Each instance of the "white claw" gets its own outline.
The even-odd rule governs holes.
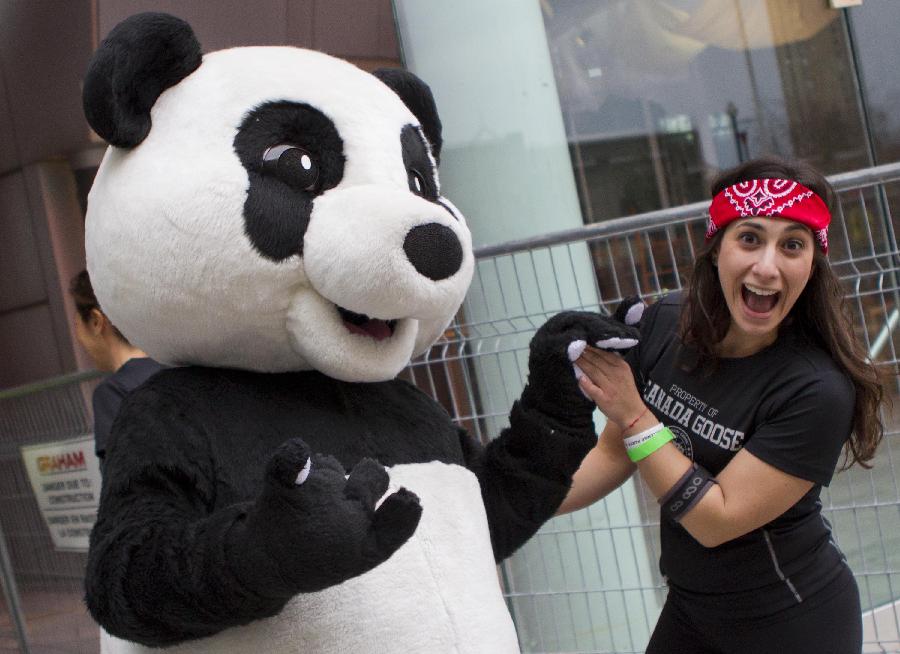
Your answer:
[[[311,470],[311,458],[308,458],[303,468],[299,473],[295,481],[295,485],[301,485],[305,482],[309,475]]]
[[[634,325],[639,322],[646,306],[643,302],[638,302],[630,307],[626,312],[625,321],[625,325]]]
[[[587,346],[586,340],[575,340],[568,345],[567,354],[570,361],[574,362],[582,355]]]
[[[637,339],[628,338],[612,337],[614,338],[604,339],[596,342],[596,346],[601,349],[610,349],[614,350],[619,349],[624,349],[632,347],[638,343]]]

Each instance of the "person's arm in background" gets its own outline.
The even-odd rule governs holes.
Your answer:
[[[763,526],[789,509],[812,488],[814,482],[786,473],[745,450],[739,452],[716,478],[716,482],[703,497],[681,520],[681,524],[698,542],[707,547],[714,547]],[[643,401],[635,385],[631,367],[621,358],[589,347],[577,362],[586,375],[580,379],[581,387],[597,404],[609,421],[619,426],[620,436],[627,437],[653,427],[658,421]],[[670,442],[637,463],[637,468],[655,496],[659,499],[680,480],[693,463]],[[816,401],[829,402],[828,398],[820,398]],[[622,425],[631,425],[626,431]]]

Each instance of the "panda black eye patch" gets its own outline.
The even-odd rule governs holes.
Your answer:
[[[401,132],[401,142],[403,161],[407,171],[409,188],[411,192],[433,202],[438,200],[439,195],[436,179],[434,173],[434,166],[429,156],[427,147],[419,129],[411,125],[405,125]]]
[[[291,256],[302,254],[303,241],[316,197],[339,184],[343,176],[345,161],[343,142],[331,120],[318,110],[306,104],[280,101],[264,103],[247,113],[234,139],[234,149],[248,175],[249,185],[244,206],[245,233],[256,250],[263,256],[274,261],[281,261]]]
[[[320,111],[309,105],[283,101],[266,103],[251,110],[243,120],[234,141],[234,148],[243,166],[250,172],[281,175],[281,165],[272,166],[269,161],[278,159],[285,154],[289,160],[295,157],[300,161],[304,153],[309,157],[317,170],[319,181],[316,191],[320,193],[337,185],[343,176],[344,162],[343,143],[332,121]],[[297,148],[300,152],[288,153],[289,148]]]

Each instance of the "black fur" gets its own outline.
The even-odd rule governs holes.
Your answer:
[[[299,438],[283,443],[271,458],[261,493],[242,520],[229,534],[230,563],[235,575],[245,587],[253,588],[261,595],[276,598],[286,598],[298,593],[318,591],[364,573],[387,560],[412,534],[418,524],[422,509],[415,495],[404,489],[387,497],[377,511],[374,504],[388,489],[388,474],[383,467],[371,459],[362,459],[345,479],[345,469],[332,456],[312,456],[310,475],[302,485],[295,485],[292,479],[279,478],[274,472],[280,467],[293,464],[294,478],[307,459],[297,460],[295,449],[309,450]]]
[[[405,70],[399,69],[378,69],[372,73],[396,93],[420,122],[424,133],[429,142],[435,161],[439,164],[442,145],[442,126],[431,90],[423,81],[413,74]]]
[[[151,129],[150,109],[161,93],[182,80],[199,67],[202,58],[200,46],[189,24],[175,17],[165,14],[148,12],[133,16],[116,26],[102,42],[93,57],[84,81],[82,96],[84,111],[89,124],[96,133],[114,146],[126,148],[134,147],[142,142]]]
[[[462,264],[463,256],[462,246],[453,230],[438,223],[429,223],[416,226],[407,233],[404,242],[404,251],[408,259],[420,274],[434,281],[449,278],[457,272]]]
[[[435,203],[447,211],[454,220],[459,219],[440,197],[435,168],[428,155],[427,146],[420,129],[412,125],[405,125],[401,131],[401,144],[403,161],[407,172],[410,191],[426,199]]]
[[[432,202],[437,201],[439,196],[434,167],[428,155],[427,146],[421,134],[420,130],[412,125],[405,125],[401,131],[401,143],[403,162],[409,177],[410,191]],[[414,175],[418,175],[421,182],[421,189],[417,189],[414,183]]]
[[[308,105],[283,101],[266,103],[249,112],[240,127],[234,141],[234,148],[248,174],[250,183],[244,208],[245,231],[254,247],[266,258],[276,261],[302,254],[303,238],[309,222],[315,197],[339,184],[343,176],[345,160],[342,141],[332,121],[320,111]],[[318,178],[314,188],[307,190],[296,183],[283,168],[264,167],[263,156],[267,149],[280,144],[290,144],[298,146],[310,154],[318,171]]]
[[[592,428],[566,432],[551,430],[544,415],[527,410],[517,401],[510,414],[510,427],[484,447],[462,431],[460,436],[467,465],[478,477],[487,516],[494,556],[497,562],[507,558],[536,533],[543,523],[554,515],[571,486],[571,478],[588,452],[597,442]]]

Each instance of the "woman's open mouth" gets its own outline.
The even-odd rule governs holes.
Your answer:
[[[380,341],[391,337],[394,333],[397,323],[397,319],[387,320],[373,319],[366,315],[353,312],[338,306],[337,309],[344,325],[351,333],[370,337],[377,341]]]
[[[775,307],[780,297],[779,291],[754,286],[744,283],[741,288],[741,294],[744,304],[752,313],[759,314],[767,314]]]

